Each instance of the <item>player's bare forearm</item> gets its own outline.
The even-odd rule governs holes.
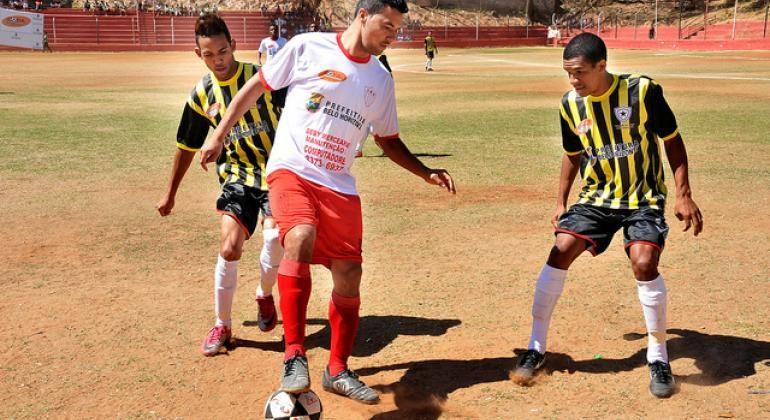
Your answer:
[[[565,153],[563,156],[560,173],[559,190],[557,201],[556,209],[552,217],[551,222],[555,229],[558,227],[558,221],[566,209],[570,191],[579,167],[581,156],[580,154],[572,156]]]
[[[259,77],[252,77],[238,92],[230,104],[225,114],[214,132],[213,139],[221,144],[223,143],[226,133],[230,131],[235,124],[259,98],[265,91],[265,89],[261,82]]]
[[[163,198],[156,204],[156,208],[161,216],[166,216],[170,214],[175,204],[175,196],[183,178],[187,171],[194,157],[195,152],[185,150],[181,149],[177,149],[174,158],[171,175],[167,191]]]
[[[578,171],[581,157],[581,155],[577,155],[571,156],[565,153],[563,155],[560,173],[559,191],[557,199],[557,205],[566,208],[571,188]]]
[[[203,169],[207,171],[207,164],[216,161],[222,149],[226,135],[236,123],[260,97],[264,93],[265,89],[261,82],[259,77],[252,77],[236,94],[214,132],[206,141],[201,149],[200,163]]]
[[[677,135],[676,137],[665,142],[664,145],[669,163],[675,178],[676,192],[677,197],[687,196],[691,196],[691,191],[689,183],[689,178],[688,159],[685,146],[681,136]]]
[[[685,223],[684,232],[693,227],[693,233],[696,237],[703,229],[703,218],[699,208],[692,198],[692,194],[689,182],[689,173],[687,153],[682,137],[678,135],[676,137],[665,142],[664,145],[669,162],[674,176],[676,188],[676,199],[674,207],[675,216]]]
[[[177,148],[174,158],[171,175],[168,187],[167,194],[171,196],[175,195],[187,171],[188,170],[195,155],[195,152]]]
[[[420,160],[415,157],[403,142],[399,139],[391,139],[387,140],[376,140],[376,142],[390,160],[412,173],[427,181],[430,174],[429,170]]]
[[[378,145],[390,160],[429,183],[443,187],[453,194],[456,192],[454,182],[448,172],[442,169],[432,169],[427,167],[418,159],[414,156],[400,138],[385,140],[376,140]]]

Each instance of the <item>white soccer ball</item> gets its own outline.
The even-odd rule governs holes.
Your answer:
[[[288,393],[280,390],[273,393],[269,398],[265,406],[264,414],[266,420],[322,420],[322,406],[319,396],[312,391],[309,391],[297,394]]]

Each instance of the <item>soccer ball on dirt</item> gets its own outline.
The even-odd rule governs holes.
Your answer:
[[[269,398],[265,406],[264,414],[266,420],[322,420],[322,406],[319,396],[312,391],[309,391],[297,394],[288,393],[280,390],[273,393]]]

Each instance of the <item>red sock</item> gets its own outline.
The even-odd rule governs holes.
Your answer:
[[[332,292],[332,296],[329,305],[329,319],[331,330],[331,346],[329,366],[329,371],[332,376],[335,376],[347,368],[347,360],[351,354],[358,328],[359,322],[360,297],[345,297]]]
[[[280,295],[280,306],[282,314],[285,340],[285,360],[293,357],[298,350],[301,355],[306,355],[304,346],[307,309],[312,287],[309,264],[283,258],[279,267],[277,279],[278,288]]]

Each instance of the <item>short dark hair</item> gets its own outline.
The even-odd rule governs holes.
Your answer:
[[[563,59],[566,60],[581,57],[594,64],[607,59],[607,49],[605,44],[600,37],[592,33],[584,32],[572,38],[565,48],[563,54]]]
[[[196,45],[198,42],[198,37],[211,37],[224,34],[228,42],[232,42],[232,40],[228,27],[222,18],[218,15],[214,13],[205,13],[198,18],[195,25],[195,31]]]
[[[378,14],[385,6],[389,6],[397,10],[401,13],[407,13],[408,11],[407,0],[358,0],[353,14],[357,14],[360,9],[365,9],[368,14]]]

